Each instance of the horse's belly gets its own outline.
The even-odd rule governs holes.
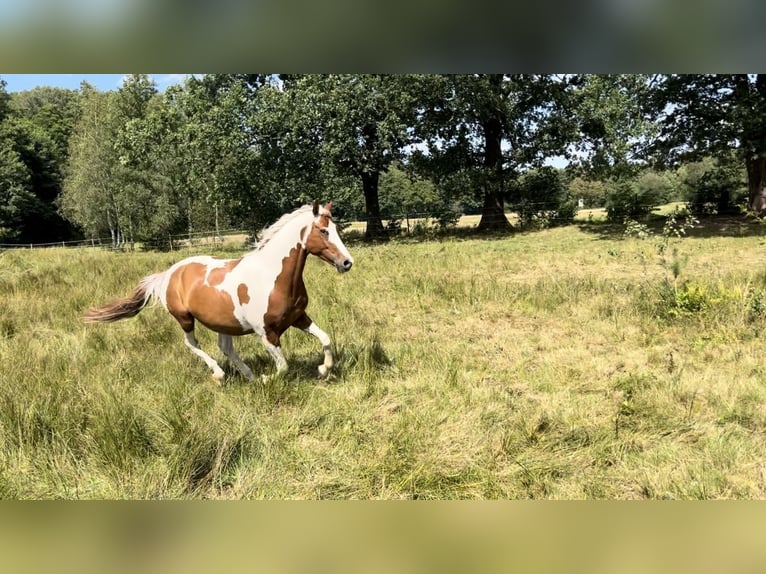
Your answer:
[[[241,303],[227,291],[199,283],[187,299],[187,305],[191,313],[197,320],[208,328],[216,332],[232,335],[242,335],[254,332],[255,328],[244,317]]]

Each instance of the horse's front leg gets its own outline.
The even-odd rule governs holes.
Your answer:
[[[271,356],[275,363],[277,374],[281,374],[287,371],[287,363],[282,352],[279,339],[279,335],[275,332],[267,330],[266,334],[261,337],[262,342]]]
[[[331,340],[328,334],[320,328],[305,314],[292,324],[295,327],[301,329],[317,338],[322,345],[324,354],[324,363],[318,366],[318,370],[320,377],[325,378],[333,366],[333,357]]]

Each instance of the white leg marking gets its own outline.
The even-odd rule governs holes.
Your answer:
[[[308,328],[304,330],[318,339],[322,345],[324,353],[324,360],[323,364],[318,366],[318,370],[321,377],[325,377],[333,365],[333,358],[331,340],[328,334],[312,322]]]
[[[232,335],[218,334],[218,345],[221,350],[228,358],[241,374],[249,380],[253,380],[254,376],[251,370],[242,360],[235,351],[233,344],[233,339]]]
[[[287,369],[287,363],[282,352],[281,348],[270,343],[265,335],[261,339],[264,345],[271,356],[275,362],[276,368],[278,374],[284,373]]]
[[[213,372],[213,378],[219,383],[221,382],[224,376],[224,372],[215,360],[202,350],[192,332],[189,332],[185,334],[184,341],[187,347],[189,347],[193,353],[201,358]]]

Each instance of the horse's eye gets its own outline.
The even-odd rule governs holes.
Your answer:
[[[328,236],[329,234],[329,232],[327,228],[321,228],[320,231],[323,235]]]

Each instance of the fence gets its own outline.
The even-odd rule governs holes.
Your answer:
[[[134,244],[139,246],[152,245],[162,243],[166,248],[175,249],[186,249],[199,245],[213,245],[225,243],[226,238],[243,235],[243,241],[245,236],[250,236],[251,232],[239,229],[225,229],[216,231],[210,230],[172,235],[150,242],[138,241]],[[131,243],[124,240],[120,245],[114,246],[111,237],[51,242],[43,243],[0,243],[0,249],[16,249],[59,248],[79,248],[88,247],[115,250],[123,250],[130,247]]]
[[[169,235],[150,242],[136,242],[136,245],[175,250],[180,249],[188,249],[195,246],[206,245],[214,245],[224,243],[226,238],[234,236],[242,236],[243,242],[246,237],[252,237],[252,231],[231,228],[222,230],[206,230],[197,232]],[[56,247],[89,247],[122,250],[129,248],[129,242],[123,242],[119,247],[114,247],[110,237],[44,243],[4,244],[0,243],[0,249],[26,249]],[[438,214],[425,212],[415,212],[383,216],[382,221],[385,228],[390,229],[392,225],[399,227],[404,233],[411,233],[421,224],[438,220]],[[367,217],[361,217],[338,222],[348,230],[363,231],[366,224]],[[458,226],[470,226],[478,224],[481,214],[460,214]],[[515,211],[506,211],[506,215],[513,222],[518,219],[519,213]],[[603,212],[603,208],[585,209],[578,209],[584,213]],[[531,203],[523,207],[527,210],[538,208],[543,204]],[[557,217],[552,217],[550,221],[557,221]]]

